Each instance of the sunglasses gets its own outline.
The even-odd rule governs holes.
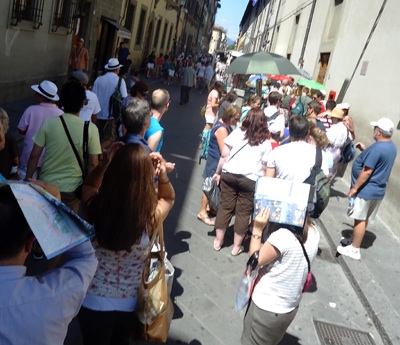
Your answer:
[[[147,92],[140,92],[140,93],[143,97],[147,97],[149,93],[149,91],[145,91]]]

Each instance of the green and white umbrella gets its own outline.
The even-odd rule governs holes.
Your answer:
[[[239,74],[267,74],[290,75],[300,75],[299,71],[294,64],[293,64],[286,58],[277,54],[260,51],[255,53],[248,53],[236,58],[230,65],[225,73],[232,74],[234,73]]]
[[[317,82],[313,80],[304,79],[300,79],[297,83],[299,85],[307,87],[314,90],[326,90],[326,88],[324,85]]]

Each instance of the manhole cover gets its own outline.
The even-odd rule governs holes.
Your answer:
[[[369,333],[360,331],[353,329],[328,323],[322,321],[314,320],[315,328],[316,326],[317,333],[322,345],[376,345]]]

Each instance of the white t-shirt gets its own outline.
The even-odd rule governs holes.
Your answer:
[[[204,78],[205,74],[205,68],[206,70],[205,66],[202,65],[198,68],[197,75],[199,78]]]
[[[308,272],[308,265],[301,246],[299,242],[292,232],[284,228],[281,228],[271,234],[267,240],[273,246],[278,249],[281,255],[278,259],[268,265],[262,267],[259,272],[260,280],[256,285],[252,297],[253,302],[261,309],[276,313],[287,313],[293,310],[299,305],[302,295],[302,291]],[[314,228],[308,231],[308,238],[304,245],[311,264],[317,253],[320,236],[318,229]]]
[[[268,124],[269,128],[270,127],[274,124],[276,129],[277,128],[282,128],[282,131],[285,127],[285,118],[284,116],[278,108],[274,105],[270,105],[264,109],[264,113],[267,118]],[[270,119],[273,115],[277,113],[278,111],[278,116],[274,119]]]
[[[211,81],[214,73],[213,68],[211,65],[208,65],[205,69],[205,78],[209,81]]]
[[[118,75],[112,72],[108,72],[104,75],[99,77],[95,80],[94,85],[92,91],[97,95],[100,105],[101,109],[98,114],[97,119],[103,120],[107,120],[109,117],[109,103],[111,95],[113,94],[118,84],[119,79]],[[123,98],[127,97],[127,93],[126,84],[124,79],[122,79],[120,89],[121,94]]]
[[[89,90],[86,90],[86,97],[88,101],[87,105],[84,106],[81,110],[79,116],[81,118],[85,121],[90,121],[93,114],[98,114],[101,110],[98,98],[97,98],[96,94]]]
[[[347,139],[348,133],[347,127],[342,123],[344,122],[340,122],[338,123],[333,125],[328,129],[326,131],[327,136],[330,143],[332,145],[337,148],[341,148],[345,143]]]
[[[266,161],[269,154],[272,150],[270,141],[268,140],[257,146],[250,146],[247,140],[243,139],[246,133],[239,128],[233,131],[229,136],[224,139],[225,144],[231,148],[230,156],[227,159],[222,169],[223,172],[227,172],[235,174],[241,174],[254,181],[263,175],[262,166],[262,162]],[[234,157],[231,160],[230,157]]]
[[[302,182],[307,178],[308,178],[315,163],[316,157],[316,148],[311,144],[304,142],[291,142],[291,143],[279,146],[274,149],[268,157],[267,162],[267,168],[275,168],[276,172],[276,178],[279,178],[293,181]]]

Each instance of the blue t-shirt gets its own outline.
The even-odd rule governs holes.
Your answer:
[[[150,119],[150,126],[146,132],[144,137],[147,142],[148,138],[154,134],[159,131],[162,131],[162,134],[159,142],[156,148],[155,152],[160,152],[161,149],[163,144],[163,133],[164,129],[163,128],[160,124],[158,120],[156,118],[152,116]]]
[[[385,190],[397,153],[397,149],[395,145],[392,141],[378,141],[363,151],[354,161],[352,169],[351,184],[354,185],[364,166],[373,169],[373,172],[371,176],[361,188],[357,191],[357,197],[367,200],[382,200],[385,194]]]
[[[217,139],[215,135],[216,130],[222,127],[226,128],[228,131],[228,135],[231,131],[230,128],[226,125],[225,124],[218,121],[217,121],[212,129],[211,129],[209,146],[208,153],[209,156],[216,159],[219,159],[221,155],[218,144]]]

